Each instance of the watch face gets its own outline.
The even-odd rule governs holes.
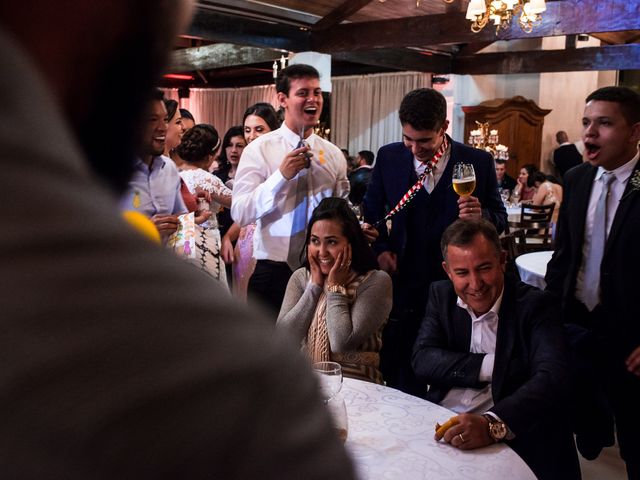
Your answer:
[[[506,434],[507,433],[505,424],[501,422],[494,422],[490,424],[490,433],[492,437],[496,440],[501,440],[505,438]]]

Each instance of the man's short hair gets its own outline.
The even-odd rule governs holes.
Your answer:
[[[556,134],[556,139],[557,143],[561,144],[567,142],[568,142],[568,136],[566,132],[564,131],[558,131]]]
[[[164,91],[157,88],[155,88],[151,93],[151,100],[154,101],[164,101]]]
[[[496,165],[506,165],[506,160],[502,159],[495,159],[494,161]]]
[[[374,153],[372,151],[365,150],[358,152],[358,154],[362,159],[364,159],[367,165],[372,165],[374,161],[375,157]]]
[[[402,100],[399,111],[399,118],[402,125],[408,124],[416,130],[439,130],[446,120],[447,108],[446,100],[440,92],[430,88],[421,88],[409,92]]]
[[[477,235],[481,235],[491,243],[495,247],[496,255],[500,256],[502,249],[498,233],[494,225],[490,222],[484,219],[458,219],[445,230],[441,238],[441,252],[445,262],[447,259],[447,249],[449,245],[459,247],[463,247],[471,244]]]
[[[593,92],[585,99],[585,104],[593,100],[598,101],[605,101],[618,103],[624,117],[630,126],[640,121],[640,94],[637,92],[627,87],[617,86],[610,86],[598,89]]]
[[[312,66],[304,64],[293,64],[279,71],[276,81],[276,93],[284,93],[287,97],[289,94],[291,80],[302,78],[315,78],[319,79],[320,75],[317,69]]]

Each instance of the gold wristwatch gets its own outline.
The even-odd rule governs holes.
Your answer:
[[[328,286],[327,291],[331,293],[338,293],[346,296],[347,294],[346,288],[342,285],[338,284],[335,284]]]
[[[507,428],[505,423],[496,419],[491,415],[487,414],[483,414],[483,416],[488,422],[488,429],[490,437],[496,442],[503,441],[507,434]]]

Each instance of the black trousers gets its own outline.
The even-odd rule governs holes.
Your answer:
[[[568,323],[565,327],[570,347],[573,384],[574,429],[580,447],[580,436],[585,435],[597,438],[603,447],[613,444],[613,424],[615,418],[615,429],[621,456],[626,463],[629,479],[640,479],[640,439],[638,435],[640,428],[640,378],[627,371],[610,329],[611,321],[600,306],[589,312],[584,305],[576,300],[571,300],[566,309]]]
[[[286,262],[278,262],[267,260],[258,260],[254,271],[249,281],[248,288],[248,301],[251,303],[258,303],[265,307],[275,323],[277,319],[284,297],[289,279],[293,273]]]

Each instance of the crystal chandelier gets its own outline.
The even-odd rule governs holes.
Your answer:
[[[496,34],[502,29],[508,29],[511,25],[512,18],[517,18],[518,25],[524,32],[529,33],[534,29],[532,28],[542,20],[541,13],[546,10],[545,0],[470,0],[467,9],[466,18],[472,22],[471,27],[472,32],[478,33],[491,21],[496,28]],[[445,2],[449,3],[453,0],[444,0]]]
[[[498,130],[494,129],[490,131],[488,122],[483,123],[476,121],[475,123],[479,128],[471,131],[467,143],[475,148],[482,149],[492,154],[493,158],[499,160],[509,160],[508,147],[498,143],[499,139]]]

